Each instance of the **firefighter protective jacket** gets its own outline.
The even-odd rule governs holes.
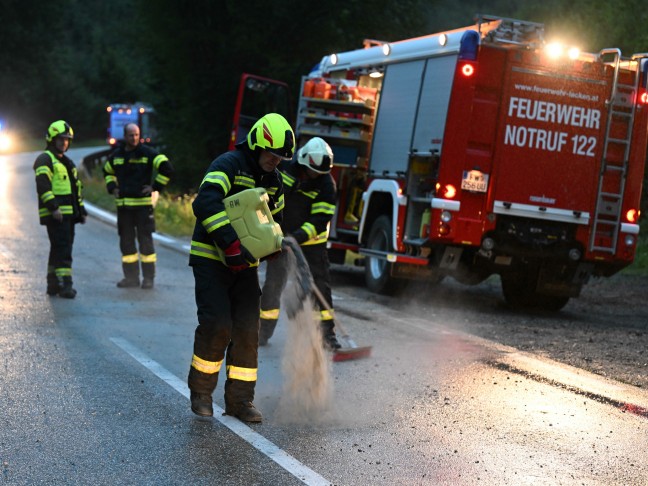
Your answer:
[[[291,234],[301,246],[326,243],[328,238],[329,224],[335,212],[336,194],[336,187],[335,182],[331,174],[323,174],[313,179],[308,178],[303,167],[295,161],[280,164],[279,170],[282,176],[286,201],[286,207],[281,226],[284,234]]]
[[[251,151],[243,144],[238,144],[234,150],[224,153],[212,162],[200,186],[198,194],[193,203],[193,210],[197,219],[191,243],[190,258],[190,265],[207,260],[224,262],[223,251],[238,238],[226,213],[223,199],[247,189],[258,187],[265,188],[269,197],[269,208],[276,222],[281,223],[284,198],[281,177],[278,170],[268,173],[260,168]]]
[[[119,191],[119,196],[116,200],[117,207],[135,207],[152,206],[152,200],[151,195],[142,195],[143,186],[151,185],[153,191],[163,192],[173,175],[173,167],[166,156],[148,146],[140,144],[134,150],[130,151],[125,150],[125,146],[118,147],[110,156],[104,166],[103,172],[108,192],[112,193],[116,187]],[[157,172],[153,181],[153,171]]]
[[[35,173],[37,193],[38,192],[40,224],[46,224],[53,221],[52,214],[58,208],[63,215],[70,216],[76,221],[80,220],[81,216],[87,216],[82,197],[82,184],[78,177],[77,169],[73,161],[63,154],[60,159],[50,149],[38,156],[33,166]]]

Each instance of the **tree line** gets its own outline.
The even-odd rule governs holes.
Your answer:
[[[555,36],[594,52],[604,47],[620,47],[625,54],[648,50],[647,15],[643,3],[636,0],[611,2],[599,0],[546,0],[538,3],[521,0],[470,1],[438,0],[330,0],[326,2],[239,0],[196,0],[190,3],[182,0],[113,0],[109,2],[4,0],[0,36],[0,119],[29,136],[42,137],[50,121],[63,118],[73,125],[78,140],[104,138],[107,126],[106,106],[110,103],[144,101],[156,106],[158,127],[165,141],[165,153],[171,157],[179,173],[174,185],[179,192],[194,190],[210,161],[227,147],[238,81],[243,71],[287,82],[296,100],[301,79],[324,55],[361,47],[364,38],[393,41],[469,25],[477,12],[546,23],[547,38]]]

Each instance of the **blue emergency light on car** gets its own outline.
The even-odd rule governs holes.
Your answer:
[[[470,60],[474,61],[477,57],[477,53],[480,41],[480,37],[479,33],[473,30],[469,30],[464,32],[460,41],[459,58],[461,60]]]

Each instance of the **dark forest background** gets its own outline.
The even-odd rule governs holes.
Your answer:
[[[153,104],[158,112],[158,127],[165,140],[165,153],[171,157],[178,171],[177,189],[190,191],[201,180],[204,169],[213,158],[226,149],[238,81],[243,71],[284,81],[292,87],[295,100],[301,79],[326,54],[359,48],[365,38],[393,41],[469,25],[479,13],[546,23],[546,39],[560,38],[593,53],[605,47],[620,47],[625,54],[648,51],[648,11],[644,1],[574,0],[523,1],[519,0],[482,1],[430,0],[330,0],[323,2],[285,0],[278,2],[255,0],[193,0],[112,0],[108,2],[87,0],[61,0],[54,2],[27,0],[4,0],[0,20],[0,116],[12,129],[26,136],[43,137],[49,122],[65,118],[74,128],[77,140],[104,139],[108,122],[105,108],[109,103],[143,101]]]

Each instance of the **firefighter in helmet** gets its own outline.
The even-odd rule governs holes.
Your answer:
[[[174,169],[167,157],[148,146],[141,144],[140,127],[132,122],[124,126],[124,143],[113,152],[104,165],[104,175],[107,191],[115,197],[117,209],[117,221],[124,278],[117,283],[119,288],[140,287],[140,265],[141,261],[142,278],[141,287],[145,289],[152,289],[154,285],[156,257],[153,239],[155,228],[153,193],[163,191],[167,186],[173,174]]]
[[[47,274],[47,294],[72,299],[78,294],[73,287],[72,274],[72,254],[76,223],[85,223],[87,215],[82,199],[82,184],[78,177],[77,169],[73,161],[65,155],[73,138],[73,130],[67,122],[59,119],[50,125],[46,134],[46,151],[37,157],[33,167],[35,172],[36,186],[38,197],[40,224],[46,226],[50,245]]]
[[[192,267],[195,280],[195,297],[197,305],[198,325],[195,331],[193,355],[188,378],[192,412],[202,416],[213,416],[212,397],[224,359],[226,361],[225,412],[246,422],[261,422],[262,416],[253,403],[257,372],[259,307],[260,291],[258,275],[258,262],[241,243],[227,216],[223,199],[247,189],[257,187],[265,188],[269,197],[269,207],[276,221],[280,223],[284,204],[283,189],[280,173],[275,169],[282,159],[291,159],[294,152],[294,133],[288,122],[279,114],[271,113],[265,115],[254,124],[244,141],[236,145],[234,149],[219,156],[210,164],[192,206],[197,220],[192,238],[189,263]]]
[[[330,173],[333,162],[333,153],[329,145],[320,137],[310,139],[298,152],[296,160],[281,164],[280,169],[285,190],[286,208],[281,226],[285,235],[293,237],[299,244],[308,264],[315,283],[328,304],[328,309],[317,299],[313,300],[319,304],[319,318],[324,344],[330,349],[334,351],[340,348],[335,332],[334,325],[333,306],[331,293],[328,255],[326,246],[330,222],[335,212],[336,190],[335,182]],[[264,283],[261,301],[260,330],[260,345],[265,345],[273,334],[279,315],[280,296],[286,284],[287,266],[284,254],[267,262],[266,279]]]

